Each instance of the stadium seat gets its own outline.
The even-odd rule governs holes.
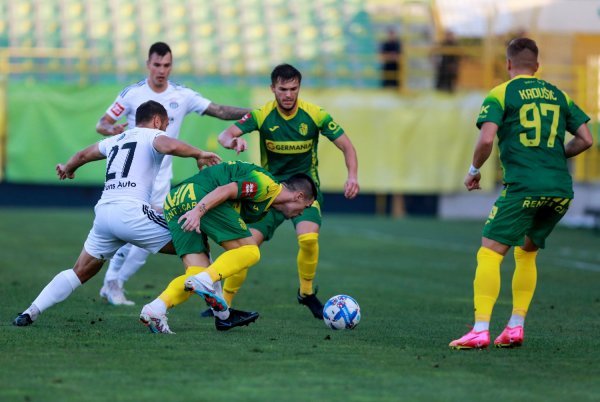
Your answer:
[[[0,45],[24,48],[46,48],[85,49],[90,56],[89,65],[93,73],[140,73],[149,44],[161,40],[170,44],[176,57],[174,72],[195,75],[255,76],[268,73],[273,65],[283,62],[300,63],[306,72],[327,72],[331,75],[351,76],[358,72],[368,71],[373,67],[368,58],[373,56],[374,49],[370,49],[363,59],[356,58],[350,66],[347,61],[349,46],[367,49],[373,41],[365,27],[355,20],[357,14],[366,8],[362,0],[316,0],[309,2],[290,2],[286,0],[213,0],[199,4],[193,0],[130,0],[108,1],[84,0],[21,0],[12,2],[0,1]],[[63,61],[45,61],[53,69],[60,71]],[[364,36],[354,35],[352,44],[343,37],[349,32],[362,32]],[[332,60],[335,68],[329,71],[324,60]]]

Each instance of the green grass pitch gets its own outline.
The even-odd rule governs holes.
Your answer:
[[[362,320],[354,331],[332,331],[297,303],[296,244],[291,224],[282,225],[274,239],[262,247],[262,260],[250,270],[247,282],[234,302],[237,308],[260,311],[261,316],[255,324],[225,332],[216,332],[213,320],[198,317],[205,307],[197,296],[172,310],[168,320],[176,336],[152,335],[136,320],[142,305],[157,296],[173,276],[183,273],[180,261],[174,256],[151,256],[144,268],[127,283],[128,296],[138,304],[133,307],[112,307],[98,298],[103,271],[64,302],[46,311],[32,327],[18,328],[10,324],[16,313],[24,310],[56,272],[70,267],[78,255],[94,218],[91,210],[0,209],[0,401],[422,401],[600,401],[600,264],[599,237],[590,231],[558,227],[538,259],[538,285],[527,323],[524,347],[511,350],[451,351],[446,344],[467,331],[472,322],[472,282],[482,222],[408,218],[395,220],[383,217],[326,215],[320,238],[321,250],[317,282],[321,300],[342,292],[353,296],[361,306]],[[503,263],[501,295],[495,309],[491,329],[493,338],[501,331],[511,312],[510,283],[514,262],[510,253]]]

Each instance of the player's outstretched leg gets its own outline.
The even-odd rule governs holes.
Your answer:
[[[222,292],[219,296],[216,290],[213,282],[209,274],[203,271],[202,273],[189,277],[185,282],[184,286],[186,291],[191,291],[203,298],[209,307],[215,311],[220,312],[226,311],[228,307],[227,303],[222,296]]]
[[[54,277],[44,288],[33,302],[29,308],[17,316],[13,321],[13,325],[18,326],[27,326],[32,324],[38,317],[41,313],[50,307],[66,299],[78,287],[82,284],[77,275],[72,268],[61,272]]]
[[[160,302],[159,298],[153,302],[144,306],[141,311],[139,319],[141,323],[145,325],[153,333],[175,334],[170,329],[168,324],[167,315],[166,317],[167,311],[166,305],[163,302],[162,306],[157,306],[155,305],[157,301]]]

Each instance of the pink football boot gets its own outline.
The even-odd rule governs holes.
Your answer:
[[[483,349],[488,347],[490,343],[490,338],[489,331],[485,330],[478,332],[472,330],[462,337],[453,341],[449,344],[450,348],[459,350],[462,349]]]
[[[518,347],[522,345],[524,338],[524,330],[522,326],[518,326],[511,328],[507,326],[499,336],[494,340],[494,345],[499,348],[507,348]]]

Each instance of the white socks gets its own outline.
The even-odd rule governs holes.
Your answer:
[[[130,244],[126,244],[120,248],[111,260],[104,279],[104,284],[111,280],[118,280],[121,287],[133,275],[144,265],[150,252],[146,250]]]
[[[507,325],[508,327],[513,328],[519,326],[525,327],[524,326],[525,317],[524,317],[520,315],[514,314],[512,315],[511,315],[510,319]],[[473,331],[478,332],[484,331],[485,330],[489,330],[489,322],[479,321],[481,322],[476,322],[473,327]]]
[[[152,311],[159,314],[159,315],[163,315],[167,313],[167,307],[164,301],[159,298],[157,298],[147,305]]]
[[[485,330],[489,330],[489,322],[479,321],[474,324],[473,330],[476,332],[480,332]]]
[[[72,268],[61,272],[54,277],[39,294],[30,307],[25,312],[29,314],[34,321],[34,314],[37,319],[37,315],[52,306],[66,299],[77,287],[81,286],[81,282],[73,270]]]
[[[512,314],[507,325],[508,327],[513,328],[519,326],[524,326],[525,317],[520,315],[514,314]]]

